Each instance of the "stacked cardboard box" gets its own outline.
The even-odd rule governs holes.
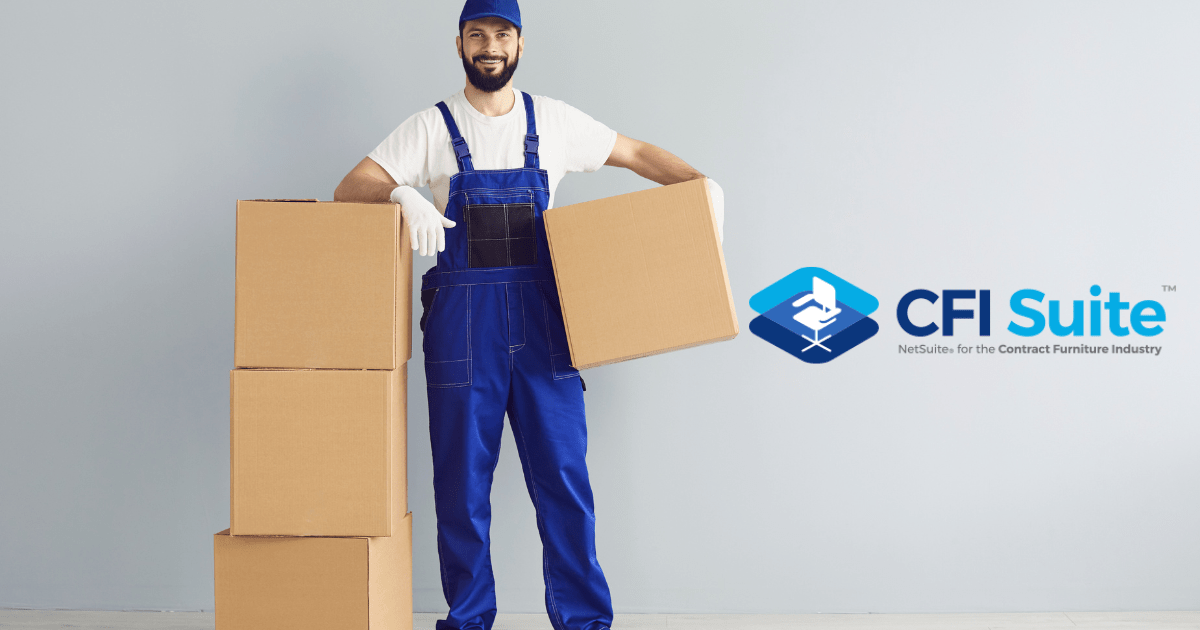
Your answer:
[[[401,245],[402,218],[397,205],[242,200],[237,207],[235,369],[231,371],[231,527],[215,536],[216,630],[313,629],[398,630],[412,628],[411,515],[407,509],[406,447],[407,363],[410,358],[412,251]]]

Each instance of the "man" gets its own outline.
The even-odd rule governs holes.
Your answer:
[[[582,381],[570,360],[541,214],[552,205],[553,191],[566,172],[594,171],[605,164],[627,168],[662,185],[705,177],[666,150],[622,136],[562,102],[513,90],[511,80],[524,48],[517,0],[467,0],[460,17],[457,47],[468,79],[463,91],[405,121],[343,179],[335,194],[335,200],[399,203],[413,250],[437,257],[437,265],[422,277],[422,326],[428,393],[441,578],[450,613],[436,624],[438,630],[490,630],[497,613],[489,550],[490,490],[506,412],[513,431],[543,545],[547,611],[555,630],[607,630],[613,620],[610,593],[595,554],[593,500],[585,462],[586,434]],[[723,204],[720,188],[708,180],[720,218]],[[412,187],[429,185],[435,202],[431,204]]]

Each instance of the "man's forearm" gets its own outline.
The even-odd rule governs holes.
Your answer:
[[[334,200],[339,201],[373,203],[383,203],[390,202],[390,194],[396,187],[395,183],[381,181],[372,177],[359,175],[347,176],[339,185],[334,192]]]
[[[678,157],[663,149],[651,144],[619,135],[606,164],[630,169],[641,176],[662,185],[668,185],[706,177]]]
[[[645,142],[638,150],[640,159],[635,164],[634,172],[643,177],[662,185],[666,185],[704,178],[704,175],[673,154],[659,147]]]

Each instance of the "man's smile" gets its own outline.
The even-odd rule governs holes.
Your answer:
[[[506,57],[494,58],[488,58],[476,57],[475,60],[477,64],[482,64],[486,67],[496,67],[508,61]]]

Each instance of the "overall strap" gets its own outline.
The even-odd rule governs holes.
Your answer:
[[[522,95],[527,119],[527,133],[524,144],[525,164],[525,168],[530,169],[540,169],[540,164],[538,152],[539,141],[537,133],[532,97],[526,92],[522,91]]]
[[[443,101],[436,104],[442,115],[451,137],[453,148],[457,161],[460,172],[469,171],[474,170],[469,149],[466,142],[462,137],[445,102]]]

